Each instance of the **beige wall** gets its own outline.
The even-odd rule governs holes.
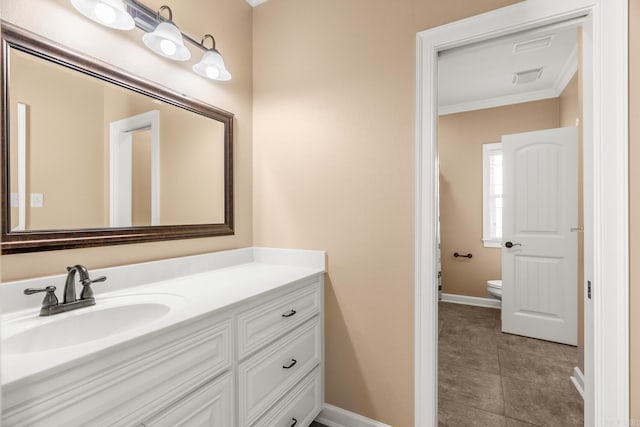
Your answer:
[[[631,387],[630,394],[630,407],[631,417],[636,423],[640,423],[640,123],[638,119],[640,112],[640,0],[630,0],[630,43],[629,48],[630,70],[630,110],[629,114],[630,130],[630,220],[630,351],[630,361],[631,365],[630,380]]]
[[[503,135],[560,127],[560,100],[555,98],[546,100],[489,109],[440,116],[438,126],[438,150],[440,173],[440,218],[442,277],[443,292],[478,297],[487,297],[487,280],[501,278],[501,250],[497,248],[485,248],[482,241],[483,225],[483,183],[482,144],[500,142]],[[473,253],[473,259],[454,258],[453,252]]]
[[[235,113],[234,175],[235,211],[235,235],[231,236],[60,251],[2,256],[2,281],[21,278],[61,273],[67,265],[81,263],[93,268],[248,246],[252,243],[252,8],[245,2],[238,0],[192,0],[187,2],[175,0],[146,0],[145,4],[155,9],[166,3],[173,9],[174,19],[181,29],[196,38],[212,32],[234,78],[228,82],[211,82],[196,75],[190,70],[200,54],[195,48],[190,48],[194,57],[189,63],[173,63],[150,52],[141,41],[142,32],[136,29],[129,32],[118,32],[95,24],[77,13],[67,1],[31,0],[27,3],[21,0],[3,0],[0,4],[0,13],[3,19],[56,41],[182,93]],[[82,200],[71,198],[71,202],[82,208]],[[71,159],[68,166],[73,167],[81,161]]]
[[[11,88],[10,95],[11,125],[11,144],[17,144],[17,103],[27,104],[27,120],[26,230],[58,229],[70,225],[78,228],[99,226],[102,222],[103,200],[101,191],[104,175],[101,144],[103,107],[101,86],[95,84],[92,78],[78,74],[21,52],[12,51],[10,58]],[[29,193],[43,193],[44,203],[42,208],[30,208]],[[17,191],[17,174],[12,177],[12,191]],[[11,213],[18,215],[17,209]]]
[[[329,256],[326,294],[326,402],[398,427],[412,426],[414,386],[413,356],[414,196],[415,39],[416,32],[513,3],[509,0],[397,0],[393,1],[341,0],[270,0],[254,10],[254,244],[267,246],[324,249]]]

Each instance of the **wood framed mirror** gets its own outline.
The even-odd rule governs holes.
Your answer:
[[[0,73],[0,93],[2,101],[1,172],[2,204],[1,247],[4,254],[178,239],[198,238],[233,234],[233,114],[161,87],[90,57],[80,54],[6,22],[2,22],[2,69]]]

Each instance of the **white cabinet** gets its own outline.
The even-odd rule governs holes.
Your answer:
[[[145,427],[190,427],[231,426],[235,425],[234,418],[234,408],[233,377],[231,373],[227,373],[221,377],[205,385],[141,424]]]
[[[321,410],[323,400],[322,373],[323,340],[322,291],[323,281],[321,276],[284,291],[268,293],[234,310],[236,329],[234,336],[236,342],[237,354],[232,372],[192,393],[145,421],[143,426],[187,426],[191,427],[218,426],[237,426],[241,427],[260,426],[307,427]],[[232,373],[236,378],[237,389],[233,391],[233,384],[230,380]],[[234,396],[237,402],[237,414],[233,404]]]
[[[322,380],[320,368],[316,368],[290,391],[278,404],[256,423],[253,427],[291,427],[306,426],[310,424],[320,411],[322,406]]]
[[[2,427],[22,426],[29,427],[82,426],[125,426],[138,425],[149,416],[194,390],[205,382],[231,369],[233,360],[232,323],[229,315],[212,315],[198,321],[176,327],[137,343],[127,343],[97,354],[92,358],[79,361],[70,369],[58,371],[47,376],[18,386],[10,385],[3,388]]]
[[[241,364],[238,369],[239,404],[240,410],[239,418],[241,426],[249,426],[255,421],[289,391],[296,384],[315,367],[319,365],[321,356],[321,329],[318,317],[310,321]]]
[[[238,343],[238,358],[243,359],[250,354],[272,342],[276,339],[313,317],[318,315],[321,309],[321,287],[316,285],[317,279],[304,284],[298,290],[266,302],[262,301],[256,303],[251,307],[237,316]]]
[[[286,283],[227,306],[219,307],[206,314],[104,350],[90,357],[77,360],[71,368],[52,370],[44,376],[3,388],[2,426],[55,427],[92,426],[197,427],[308,426],[320,411],[323,400],[323,278],[320,273],[291,283]],[[205,282],[202,286],[217,286]]]

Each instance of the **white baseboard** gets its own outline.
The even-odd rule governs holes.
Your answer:
[[[501,301],[496,299],[466,296],[462,295],[452,294],[443,293],[441,301],[445,302],[461,304],[484,307],[500,309],[501,307]]]
[[[392,427],[388,425],[338,407],[331,405],[325,403],[321,412],[315,420],[316,421],[329,427]]]
[[[581,371],[578,367],[574,367],[574,372],[571,378],[571,380],[579,393],[583,399],[584,401],[584,377]]]

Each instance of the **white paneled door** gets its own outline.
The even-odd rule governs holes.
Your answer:
[[[578,226],[577,203],[578,178],[577,163],[577,127],[562,128],[502,136],[504,159],[504,193],[502,271],[503,281],[502,328],[504,332],[573,345],[577,344],[577,231]]]

